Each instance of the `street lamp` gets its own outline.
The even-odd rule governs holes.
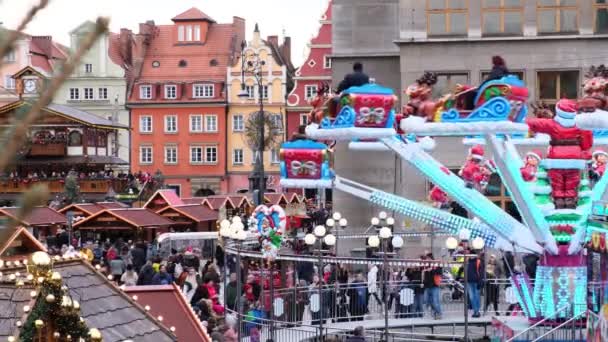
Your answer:
[[[256,81],[258,88],[259,112],[257,113],[258,127],[258,136],[257,153],[254,170],[250,177],[250,187],[252,192],[257,190],[258,192],[254,199],[256,205],[260,205],[264,203],[264,197],[266,181],[264,170],[263,156],[265,148],[265,126],[264,112],[263,69],[266,63],[257,53],[252,52],[247,54],[245,52],[246,44],[243,40],[241,44],[241,89],[237,97],[244,98],[249,97],[249,93],[245,90],[245,72],[252,74]]]
[[[241,280],[241,247],[242,243],[247,237],[247,233],[244,229],[244,225],[239,217],[237,216],[230,221],[226,220],[221,221],[219,234],[224,239],[224,246],[226,246],[229,238],[236,242],[237,252],[237,287],[236,291],[237,295],[237,325],[238,329],[237,332],[239,341],[241,340],[242,304],[241,298],[240,298],[242,290]],[[224,294],[226,291],[226,277],[224,277]],[[225,305],[227,304],[225,300]]]
[[[332,234],[327,234],[327,230],[325,226],[319,225],[314,228],[313,234],[307,234],[304,239],[306,244],[309,246],[313,246],[318,241],[318,273],[319,281],[318,285],[319,307],[320,312],[319,329],[319,340],[324,342],[323,335],[323,323],[325,318],[323,314],[324,310],[323,305],[322,286],[322,270],[323,266],[322,253],[322,242],[331,247],[336,244],[336,237]]]
[[[464,341],[468,342],[468,304],[469,300],[468,285],[468,274],[467,270],[469,257],[476,257],[476,254],[469,254],[468,249],[464,250],[462,254],[454,254],[455,250],[457,249],[459,242],[455,237],[448,237],[445,243],[448,250],[453,257],[463,257],[463,266],[464,288]],[[471,246],[474,251],[481,251],[485,246],[485,242],[482,237],[477,237],[472,240]],[[471,233],[468,229],[462,229],[459,233],[459,237],[463,245],[468,245]]]
[[[388,251],[387,244],[392,236],[392,232],[391,228],[385,226],[380,228],[377,235],[373,235],[368,238],[368,244],[374,248],[381,246],[381,250],[383,261],[383,273],[382,271],[383,278],[382,285],[384,308],[384,318],[385,322],[384,331],[384,341],[388,342],[389,336],[388,311],[388,302],[387,297],[388,281],[387,258]],[[396,236],[390,242],[396,242],[400,249],[403,245],[403,238]],[[387,216],[385,212],[381,212],[379,215],[383,221],[388,221]]]

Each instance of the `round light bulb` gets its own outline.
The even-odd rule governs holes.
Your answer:
[[[247,238],[247,232],[243,230],[239,230],[241,231],[238,231],[237,236],[237,240],[243,241],[244,240]]]
[[[162,322],[163,320],[163,316],[158,316],[157,319]]]
[[[15,342],[16,340],[14,336],[9,336],[7,339],[8,342]]]
[[[232,219],[233,224],[235,222],[242,222],[242,221],[241,217],[237,216],[234,216]]]
[[[173,326],[171,326],[170,329],[171,332],[175,332],[176,328]]]
[[[326,220],[326,226],[331,227],[333,227],[335,224],[335,220],[331,218],[330,218]]]
[[[316,242],[316,238],[315,235],[311,234],[307,234],[304,239],[305,243],[308,245],[312,245]]]
[[[25,312],[25,313],[29,312],[30,308],[30,306],[26,305],[23,307],[23,312]]]
[[[113,280],[114,278],[115,277],[111,274],[106,277],[110,280]]]
[[[336,238],[333,234],[329,234],[324,237],[324,242],[329,246],[334,246],[336,242]]]
[[[346,227],[348,223],[347,219],[345,218],[341,218],[339,221],[339,225],[342,227]]]
[[[17,322],[16,320],[16,325],[17,327],[21,327],[22,325],[22,321],[18,320]]]
[[[135,295],[131,298],[135,301],[139,300],[138,299],[138,297],[139,296]]]
[[[145,308],[146,311],[150,311],[151,307],[148,305],[146,305]]]
[[[458,246],[458,240],[454,237],[451,236],[447,238],[445,243],[448,250],[455,250]]]
[[[229,237],[231,234],[231,230],[229,226],[227,227],[221,227],[219,232],[220,236],[225,237]]]
[[[334,212],[332,216],[333,219],[337,221],[341,219],[342,217],[341,213],[339,212]]]
[[[397,235],[398,236],[394,236],[392,240],[392,246],[395,248],[402,248],[404,244],[404,241],[402,237]]]
[[[485,246],[485,242],[482,237],[477,237],[473,239],[472,244],[473,249],[478,250],[483,250],[483,249]]]
[[[52,294],[48,294],[45,299],[48,303],[53,303],[55,300],[55,296]]]
[[[392,235],[391,229],[387,227],[382,227],[379,232],[379,234],[380,238],[385,239],[387,239],[391,237]]]
[[[96,266],[95,264],[95,269],[98,270],[102,269],[101,268],[101,267],[98,263]]]
[[[231,222],[225,219],[220,222],[220,226],[221,230],[223,228],[229,228],[231,223],[229,223]]]
[[[319,237],[323,237],[326,233],[326,229],[325,226],[321,225],[319,225],[314,228],[314,232],[315,236]]]
[[[30,294],[31,297],[33,298],[37,296],[37,292],[35,291],[31,291]]]
[[[378,216],[379,218],[383,220],[387,218],[388,216],[388,215],[385,211],[381,211]]]
[[[32,274],[28,274],[27,276],[27,280],[29,281],[33,281],[34,277]]]
[[[374,226],[375,226],[379,225],[380,221],[377,217],[373,217],[371,220],[371,224]]]
[[[378,236],[374,235],[368,238],[368,242],[369,246],[374,248],[379,246],[380,242],[380,240]]]
[[[393,217],[389,217],[389,219],[388,217],[386,221],[387,223],[387,224],[391,226],[395,224],[395,219]]]
[[[62,278],[61,274],[55,271],[56,272],[53,272],[51,276],[51,280],[56,281],[60,281]]]
[[[38,319],[39,320],[35,320],[35,327],[39,329],[43,327],[44,326],[44,322],[42,320]]]

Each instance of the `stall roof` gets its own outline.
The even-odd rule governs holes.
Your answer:
[[[170,226],[174,224],[174,222],[158,214],[151,210],[143,208],[126,208],[122,209],[105,209],[80,221],[75,223],[73,227],[79,227],[103,215],[110,215],[135,227],[147,228],[148,227],[159,227]]]
[[[278,205],[283,201],[287,203],[289,203],[289,202],[283,193],[267,193],[263,196],[265,197],[265,201],[272,205]]]
[[[12,230],[12,232],[5,229],[0,230],[0,241],[4,241],[0,243],[0,257],[6,258],[10,258],[25,257],[32,253],[39,251],[47,252],[47,248],[43,245],[24,227],[18,227]],[[27,251],[25,254],[17,255],[6,255],[7,250],[16,244],[23,245],[27,247]],[[8,239],[2,239],[2,236],[8,236]]]
[[[137,295],[139,303],[150,306],[150,313],[155,317],[162,316],[164,325],[170,327],[175,327],[175,333],[180,341],[212,341],[207,332],[178,287],[174,284],[170,285],[154,286],[143,286],[127,287],[125,290],[130,296]]]
[[[173,210],[183,215],[188,217],[194,221],[200,222],[211,221],[215,221],[218,219],[218,215],[217,211],[215,211],[201,204],[193,204],[191,205],[180,205],[167,207],[160,210],[156,213],[161,214],[169,210]]]
[[[0,215],[4,215],[9,217],[16,221],[20,224],[26,226],[45,226],[57,224],[61,224],[63,225],[67,224],[67,219],[64,215],[48,207],[36,207],[23,219],[19,221],[18,219],[19,211],[22,209],[18,207],[2,207],[0,210]]]
[[[126,204],[118,202],[99,202],[97,203],[78,203],[72,204],[59,210],[60,213],[65,214],[69,211],[78,210],[82,211],[88,214],[88,215],[92,215],[97,213],[105,209],[114,209],[125,208],[129,207]]]
[[[184,204],[181,198],[177,194],[174,190],[168,189],[163,189],[156,191],[144,205],[143,208],[148,208],[152,204],[153,204],[155,200],[160,199],[164,200],[168,206],[180,205]]]
[[[230,197],[223,195],[225,196],[211,196],[207,197],[204,199],[203,204],[208,206],[210,209],[214,210],[218,210],[223,207],[229,204],[232,208],[236,208],[235,204],[234,204],[230,198]]]

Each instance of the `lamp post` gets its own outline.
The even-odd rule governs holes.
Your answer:
[[[469,257],[475,257],[477,254],[471,254],[465,249],[462,254],[453,254],[460,242],[454,237],[448,237],[446,240],[446,246],[450,253],[454,257],[463,257],[464,294],[464,341],[469,342],[468,333],[468,305],[469,301],[468,286],[468,272],[467,270]],[[473,250],[478,251],[482,250],[486,244],[482,237],[476,237],[472,242],[471,246]],[[470,237],[470,231],[466,229],[462,229],[459,235],[460,241],[464,244],[468,244]]]
[[[258,88],[259,112],[257,113],[258,127],[258,133],[257,154],[253,173],[250,176],[250,190],[259,192],[254,197],[257,206],[264,203],[264,197],[266,182],[266,178],[264,172],[264,161],[263,156],[265,148],[265,130],[264,108],[263,75],[263,68],[266,63],[258,54],[253,52],[248,54],[245,53],[246,44],[244,40],[241,44],[241,90],[237,96],[241,98],[248,98],[249,94],[245,88],[245,73],[251,73],[255,79]]]
[[[390,238],[392,237],[391,243],[394,248],[401,248],[404,243],[403,239],[399,236],[395,236],[393,237],[391,228],[386,226],[379,229],[378,235],[373,235],[368,238],[368,244],[373,248],[381,247],[381,252],[383,260],[383,279],[382,285],[384,308],[384,340],[382,341],[388,342],[389,337],[388,306],[387,294],[388,286],[388,271],[387,267],[388,257],[388,243]],[[394,219],[391,217],[387,218],[385,215],[382,220],[388,222],[386,223],[394,224]],[[376,222],[375,217],[372,223]],[[385,213],[383,211],[379,214]]]
[[[237,287],[236,291],[237,295],[237,304],[236,308],[237,314],[237,328],[238,340],[241,341],[242,310],[241,291],[242,293],[241,265],[241,256],[240,254],[242,242],[247,238],[247,233],[244,229],[244,225],[239,216],[232,217],[232,222],[224,219],[220,224],[220,235],[224,240],[225,247],[228,239],[232,239],[236,242],[237,252]],[[224,286],[224,293],[228,289]]]
[[[318,274],[319,280],[318,285],[319,307],[320,316],[319,325],[319,341],[323,341],[323,323],[325,318],[323,314],[324,310],[323,311],[322,278],[322,269],[323,265],[322,258],[322,241],[330,247],[335,245],[336,241],[336,237],[331,234],[327,234],[327,230],[325,226],[320,225],[314,228],[314,234],[307,234],[305,237],[305,243],[310,246],[311,246],[318,242]]]
[[[348,221],[342,217],[341,213],[337,212],[332,213],[332,218],[327,219],[326,226],[330,228],[333,232],[336,238],[335,247],[334,245],[335,256],[337,257],[339,256],[338,247],[339,236],[340,230],[344,230],[348,225]],[[335,284],[334,285],[335,292],[336,306],[338,305],[340,290],[340,283],[338,279],[338,273],[336,272]],[[337,311],[337,306],[333,309]],[[335,226],[335,231],[332,230]]]

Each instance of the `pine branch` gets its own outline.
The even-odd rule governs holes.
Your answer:
[[[109,20],[106,18],[98,18],[94,30],[83,39],[76,53],[71,56],[63,66],[61,72],[51,79],[49,86],[45,89],[41,96],[32,106],[28,112],[22,119],[17,122],[12,133],[4,147],[3,153],[0,156],[0,170],[4,170],[14,157],[16,153],[25,140],[29,126],[33,124],[40,114],[41,110],[51,102],[56,92],[65,81],[75,70],[83,56],[91,48],[98,38],[107,32]]]
[[[34,19],[38,12],[45,8],[48,4],[50,0],[40,0],[39,4],[32,7],[16,29],[9,32],[7,40],[0,44],[0,57],[5,56],[10,50],[19,37],[30,22]],[[2,65],[2,58],[0,58],[0,68]]]

